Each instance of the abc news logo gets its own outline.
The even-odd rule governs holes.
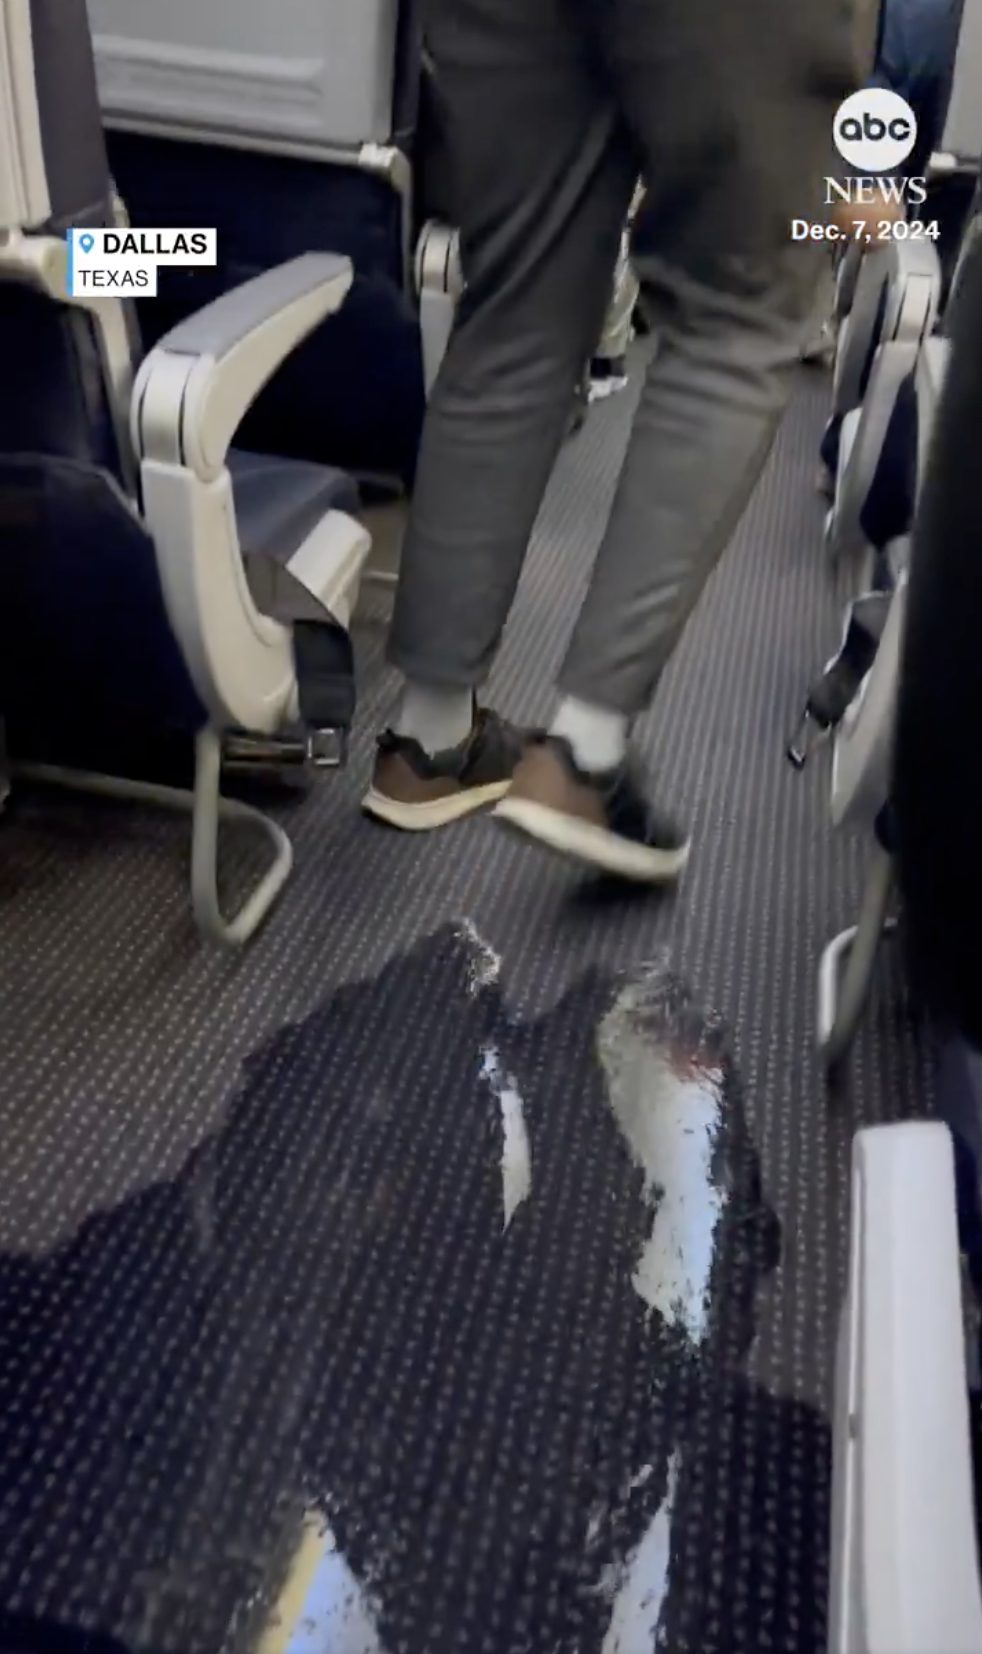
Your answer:
[[[843,102],[834,118],[833,133],[836,149],[850,167],[860,174],[877,174],[896,170],[909,157],[917,140],[917,121],[911,106],[896,93],[883,89],[869,89],[854,94]]]

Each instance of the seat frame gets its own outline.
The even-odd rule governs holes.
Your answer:
[[[870,994],[881,939],[897,928],[889,913],[895,887],[893,856],[876,833],[880,815],[888,800],[907,597],[907,572],[901,568],[874,663],[834,739],[829,811],[835,828],[857,826],[871,833],[872,843],[857,923],[840,932],[824,949],[819,961],[816,1016],[818,1050],[828,1075],[835,1078],[855,1039]],[[929,339],[918,356],[915,379],[918,411],[918,490],[922,485],[951,348],[945,339]]]
[[[224,732],[238,728],[270,734],[297,714],[290,630],[260,613],[249,598],[236,535],[228,533],[232,488],[225,462],[231,438],[244,412],[280,361],[343,299],[351,279],[350,265],[329,255],[307,255],[228,294],[165,338],[144,362],[133,382],[127,450],[139,468],[145,521],[156,548],[166,607],[209,721],[195,739],[195,785],[189,791],[49,765],[15,765],[8,777],[184,812],[192,815],[191,906],[201,935],[225,948],[240,945],[254,934],[285,885],[293,864],[293,847],[280,826],[256,808],[220,795]],[[331,511],[293,556],[289,571],[345,626],[354,603],[353,591],[372,545],[367,530],[344,513]],[[221,823],[250,823],[261,831],[273,848],[274,860],[236,914],[224,917],[218,896],[218,834]],[[0,278],[27,280],[57,302],[65,302],[65,248],[60,239],[20,237],[10,264],[0,255]],[[221,332],[222,312],[247,309],[252,298],[257,322],[225,357],[185,349],[193,327],[203,343]],[[222,571],[229,601],[212,609],[231,623],[202,632],[201,581],[212,581]],[[102,319],[106,339],[120,349],[123,308],[111,300]],[[340,768],[341,752],[310,744],[307,755],[316,770]],[[302,290],[291,305],[271,298],[292,269]]]
[[[16,778],[178,810],[192,817],[191,902],[201,934],[223,946],[239,946],[254,933],[288,879],[293,847],[279,825],[251,806],[221,797],[222,738],[233,729],[270,737],[295,720],[299,708],[292,628],[258,611],[246,581],[226,460],[235,431],[270,376],[311,332],[343,304],[353,278],[350,262],[330,254],[305,254],[227,293],[166,335],[135,372],[126,304],[118,300],[90,300],[68,293],[66,244],[61,236],[44,233],[51,214],[37,101],[29,0],[10,0],[0,16],[0,125],[8,136],[0,176],[0,281],[26,285],[56,303],[85,310],[93,321],[121,458],[121,479],[154,545],[166,612],[206,719],[195,740],[195,785],[188,791],[50,765],[10,766],[0,737],[0,798]],[[363,526],[345,513],[330,510],[291,556],[286,570],[312,606],[348,626],[372,540]],[[273,850],[273,863],[235,914],[225,917],[218,900],[218,829],[221,822],[248,822],[261,829]],[[340,767],[345,751],[327,732],[312,731],[306,753],[317,770]]]
[[[832,561],[861,558],[869,549],[862,525],[862,511],[873,480],[900,385],[915,366],[922,345],[936,327],[942,288],[942,272],[937,252],[931,242],[899,242],[867,254],[858,281],[854,306],[842,326],[834,378],[833,411],[843,419],[835,495],[826,523],[826,548]],[[883,314],[878,329],[879,338],[863,395],[861,387],[882,306]]]

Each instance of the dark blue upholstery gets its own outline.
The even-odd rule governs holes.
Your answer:
[[[186,741],[207,716],[193,687],[167,616],[154,546],[135,501],[128,500],[97,331],[84,309],[58,303],[11,280],[0,282],[0,563],[0,710],[15,754],[78,763],[82,749],[108,731],[115,745],[142,747],[172,732]],[[112,189],[102,124],[86,0],[30,0],[34,70],[51,212],[48,232],[60,233],[66,226],[108,221]],[[328,509],[358,507],[357,488],[343,473],[291,460],[283,465],[246,453],[233,461],[244,548],[286,558]],[[267,171],[263,176],[280,194],[263,197],[248,178],[232,180],[201,165],[200,152],[179,151],[187,163],[157,178],[165,198],[177,203],[176,217],[150,210],[136,213],[137,224],[222,223],[209,204],[209,189],[224,182],[237,196],[226,244],[228,286],[252,273],[264,262],[247,238],[267,206],[274,223],[303,204]],[[313,406],[304,411],[303,425],[318,429],[323,390],[338,370],[334,359],[319,363]],[[147,311],[151,343],[175,320],[166,296]],[[383,269],[390,252],[391,225],[379,219],[372,268]],[[214,293],[178,285],[182,313],[196,308]],[[273,405],[272,425],[291,416],[295,388]],[[268,263],[280,262],[280,249],[274,245]],[[377,199],[392,195],[376,182]]]
[[[25,756],[51,732],[68,740],[73,729],[128,722],[136,729],[175,727],[191,732],[205,720],[165,614],[153,544],[121,487],[117,446],[92,323],[86,314],[11,283],[0,283],[0,356],[7,370],[0,400],[0,711],[9,721],[12,746]]]
[[[978,553],[982,515],[982,471],[978,459],[982,419],[982,241],[969,251],[950,320],[951,351],[915,520],[897,718],[894,793],[898,828],[900,885],[905,904],[905,937],[912,980],[935,1019],[968,1043],[982,1050],[982,992],[979,957],[982,928],[982,870],[978,779],[979,717],[982,696],[982,559]]]
[[[205,720],[166,617],[153,543],[116,481],[106,472],[69,458],[40,455],[0,455],[0,710],[10,721],[12,744],[23,754],[35,736],[74,732],[105,723],[144,732],[170,728],[194,732]]]
[[[304,251],[334,251],[352,259],[356,277],[346,303],[278,372],[248,417],[237,438],[244,448],[367,472],[391,473],[411,485],[425,406],[417,313],[402,283],[399,199],[385,182],[351,168],[117,133],[109,135],[110,161],[133,224],[168,227],[195,224],[218,227],[218,269],[161,271],[158,297],[139,307],[142,331],[148,348],[176,323],[224,291]]]
[[[14,283],[0,283],[0,349],[4,372],[0,408],[0,454],[44,453],[98,467],[119,477],[119,458],[114,427],[105,390],[101,359],[90,318],[81,310],[53,304],[46,296]]]
[[[361,505],[357,485],[349,474],[330,467],[238,450],[232,451],[227,459],[231,476],[240,546],[244,556],[267,556],[278,562],[287,561],[328,511],[337,510],[357,515]]]
[[[900,385],[870,488],[861,510],[861,526],[871,545],[882,551],[891,541],[909,533],[913,519],[917,477],[918,443],[918,416],[915,375],[911,376]]]
[[[115,770],[121,753],[126,773],[135,773],[128,759],[172,735],[188,737],[206,721],[166,615],[153,543],[134,504],[125,494],[97,340],[88,314],[12,283],[0,283],[0,352],[8,370],[0,400],[0,706],[16,756]],[[329,509],[358,513],[359,489],[350,475],[331,467],[235,450],[229,458],[242,553],[285,562]]]

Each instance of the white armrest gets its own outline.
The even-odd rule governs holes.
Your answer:
[[[204,483],[220,475],[234,434],[253,401],[284,360],[327,316],[340,308],[350,287],[353,273],[350,261],[332,254],[311,252],[267,272],[224,295],[167,334],[149,355],[137,375],[132,406],[133,443],[139,458],[188,468]]]
[[[918,358],[915,379],[918,424],[917,479],[919,489],[923,478],[948,367],[951,346],[947,339],[935,337],[925,341]]]
[[[856,557],[865,551],[868,543],[862,524],[863,509],[874,481],[902,383],[915,371],[920,347],[916,341],[891,339],[879,345],[874,355],[864,396],[860,405],[845,416],[842,427],[833,512],[829,520],[828,541],[830,553],[837,558]]]
[[[833,378],[833,413],[843,415],[859,404],[861,379],[868,357],[883,289],[889,278],[890,271],[889,250],[878,245],[861,257],[847,320],[840,332]],[[851,259],[847,251],[846,263]]]
[[[921,340],[929,334],[936,323],[942,288],[942,271],[937,249],[931,241],[892,241],[887,244],[885,266],[887,273],[888,295],[881,336],[883,340]]]
[[[942,288],[941,268],[937,252],[931,241],[900,241],[874,247],[863,256],[846,324],[840,332],[833,386],[833,411],[841,416],[859,404],[861,385],[873,345],[888,342],[919,344],[935,327]]]
[[[837,1506],[846,1517],[833,1543],[846,1551],[832,1562],[841,1589],[833,1593],[830,1649],[850,1654],[977,1654],[982,1646],[982,1593],[979,1586],[952,1142],[946,1126],[920,1122],[859,1131],[854,1144],[850,1282],[844,1329],[848,1357],[841,1364],[836,1414],[841,1435],[837,1473],[848,1486],[837,1488]]]

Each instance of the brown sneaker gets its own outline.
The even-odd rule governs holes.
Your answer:
[[[638,883],[657,884],[674,882],[684,870],[690,849],[686,836],[652,808],[627,765],[602,776],[587,774],[578,770],[567,742],[550,736],[533,738],[517,768],[511,788],[495,811],[495,818],[549,848],[604,873]]]
[[[478,709],[472,734],[458,747],[431,757],[416,741],[387,731],[379,737],[372,781],[361,803],[364,811],[376,819],[404,831],[427,831],[443,827],[504,798],[530,735],[505,721],[490,709]]]

